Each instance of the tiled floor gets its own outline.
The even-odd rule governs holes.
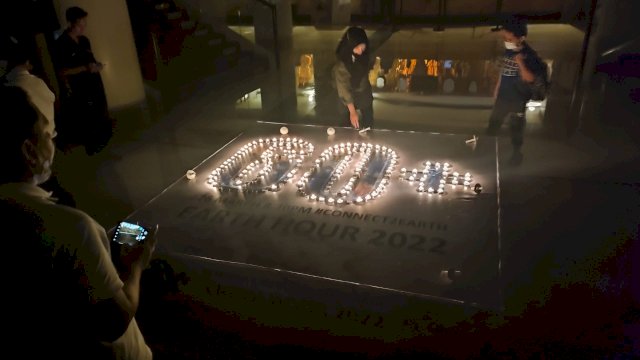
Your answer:
[[[639,269],[631,261],[640,255],[637,243],[640,196],[637,143],[629,135],[608,128],[596,139],[577,133],[567,138],[560,133],[564,119],[551,116],[561,113],[547,107],[548,116],[543,118],[539,110],[529,113],[523,163],[517,167],[508,167],[509,151],[500,153],[502,226],[502,265],[505,305],[502,321],[479,336],[509,336],[510,330],[520,333],[487,349],[463,327],[458,327],[460,339],[471,344],[470,354],[497,357],[516,354],[528,356],[535,353],[551,356],[557,354],[564,344],[571,354],[604,354],[624,356],[635,345],[623,341],[623,333],[631,339],[633,319],[625,307],[612,310],[611,306],[627,306],[638,286],[628,282]],[[118,114],[116,133],[110,145],[99,154],[89,157],[80,148],[56,157],[60,182],[75,195],[78,205],[108,227],[143,205],[239,133],[265,117],[256,104],[236,102],[242,95],[256,89],[271,91],[278,74],[260,74],[236,83],[232,72],[203,82],[197,91],[172,108],[155,116],[148,116],[155,108]],[[374,104],[377,128],[479,135],[479,143],[487,140],[482,134],[490,112],[491,99],[456,96],[425,96],[416,94],[376,93]],[[441,34],[419,29],[396,32],[379,45],[380,54],[392,54],[398,57],[432,52],[436,47],[444,54],[498,55],[499,45],[487,28],[448,30]],[[532,27],[530,38],[544,56],[564,58],[578,55],[583,37],[577,29],[549,26]],[[202,348],[223,358],[257,358],[261,355],[307,354],[304,348],[262,347],[225,334],[231,342],[216,341]],[[294,52],[332,51],[336,38],[342,32],[295,28],[294,33]],[[457,338],[443,330],[441,337],[406,342],[405,350],[413,348],[456,357],[461,355],[450,342]],[[313,105],[304,94],[298,97],[296,115],[280,114],[283,123],[327,123],[326,119],[316,118]],[[508,135],[499,138],[502,149],[509,149]],[[559,93],[556,104],[562,103],[571,94]],[[445,341],[444,349],[429,348],[439,340]],[[244,325],[223,326],[226,330]],[[325,348],[341,348],[339,344]],[[640,345],[636,337],[636,350]]]

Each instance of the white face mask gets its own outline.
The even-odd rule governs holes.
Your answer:
[[[48,159],[43,162],[42,168],[42,172],[39,174],[35,174],[33,175],[33,179],[37,186],[45,182],[49,179],[52,174],[51,165],[51,160]]]
[[[513,42],[504,41],[504,45],[506,49],[511,50],[519,50],[520,48],[521,47],[516,44],[512,43]]]
[[[40,172],[33,174],[33,180],[37,186],[45,182],[51,177],[52,173],[51,167],[54,157],[55,153],[55,149],[53,149],[53,144],[50,139],[48,141],[52,143],[46,144],[40,144],[39,147],[35,147],[38,154],[38,164],[41,160],[42,162],[40,166],[37,166],[32,170]],[[44,139],[40,141],[45,141]]]

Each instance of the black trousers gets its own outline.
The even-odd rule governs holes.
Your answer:
[[[526,124],[525,111],[526,102],[505,101],[503,100],[497,99],[490,117],[487,132],[488,135],[497,135],[505,120],[509,122],[511,137],[511,141],[514,149],[518,150],[522,147],[524,139],[524,132]]]
[[[63,99],[59,115],[57,119],[60,147],[63,148],[69,144],[79,144],[88,147],[102,147],[109,141],[112,136],[112,122],[109,116],[106,100],[99,96],[77,96]]]

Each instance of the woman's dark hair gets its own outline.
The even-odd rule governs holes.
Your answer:
[[[352,87],[357,87],[360,83],[363,77],[368,76],[369,66],[369,41],[365,31],[361,28],[357,27],[350,27],[343,35],[336,49],[336,55],[339,61],[343,62],[351,75],[351,81]],[[365,50],[360,56],[356,56],[354,61],[352,61],[353,49],[360,44],[365,44],[366,46]]]
[[[66,19],[70,24],[74,24],[75,23],[79,20],[88,16],[88,13],[83,9],[79,7],[75,6],[67,9],[65,14],[66,18]]]

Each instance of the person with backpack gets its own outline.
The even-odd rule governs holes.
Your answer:
[[[486,131],[487,135],[496,136],[506,118],[509,122],[513,151],[510,163],[517,166],[522,162],[523,156],[521,149],[524,141],[524,133],[526,121],[525,114],[526,105],[529,100],[544,100],[548,84],[546,63],[541,59],[533,48],[525,41],[528,31],[526,22],[522,17],[512,16],[504,20],[502,24],[497,29],[504,42],[505,50],[502,61],[499,78],[494,91],[494,97],[495,101]]]

